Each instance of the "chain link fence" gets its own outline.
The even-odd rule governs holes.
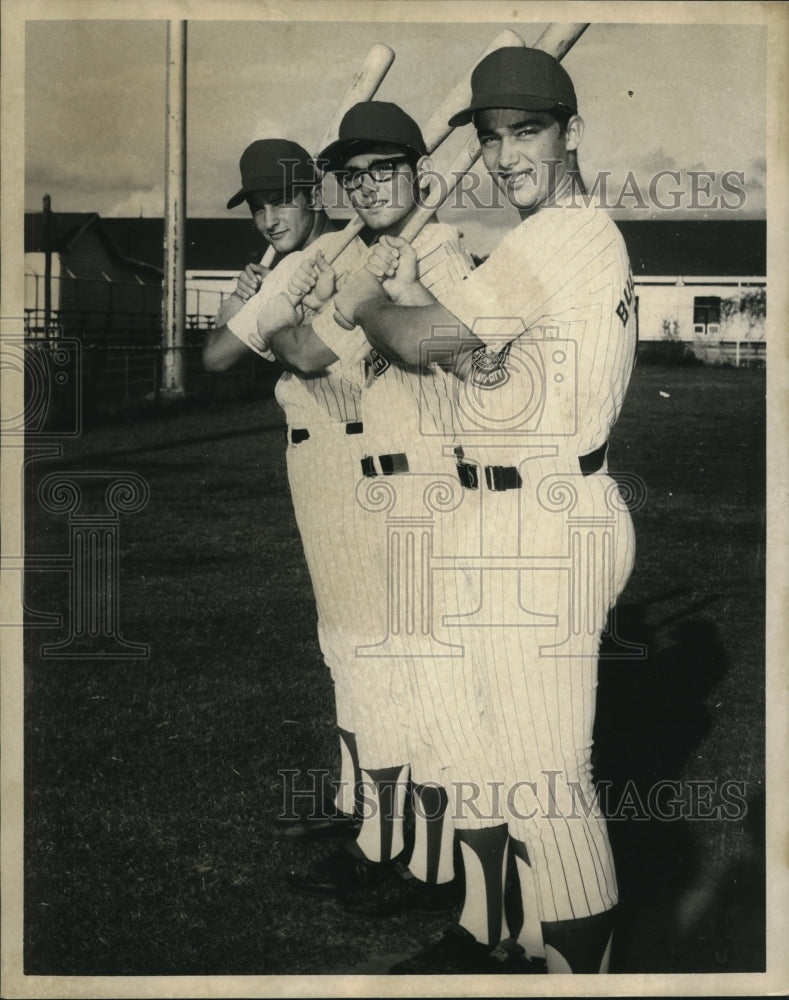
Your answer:
[[[62,410],[72,413],[78,405],[83,426],[95,422],[103,417],[154,409],[163,403],[162,369],[165,350],[162,344],[161,318],[154,315],[124,315],[97,312],[85,313],[53,312],[48,326],[42,310],[28,309],[25,316],[25,364],[29,397],[31,391],[31,372],[57,371],[58,379],[51,378],[48,421],[57,423]],[[213,326],[213,315],[190,314],[185,325],[183,352],[185,399],[226,400],[269,393],[281,371],[278,367],[262,360],[252,353],[226,373],[210,374],[202,366],[202,347],[206,334]],[[69,359],[53,366],[54,357]],[[65,397],[76,392],[79,400]]]

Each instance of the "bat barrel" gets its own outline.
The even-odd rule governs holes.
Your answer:
[[[353,106],[360,102],[372,100],[395,58],[395,51],[388,46],[377,42],[371,48],[339,103],[315,150],[316,156],[323,149],[338,138],[340,125],[343,117]]]
[[[567,24],[555,23],[547,27],[531,47],[548,53],[560,61],[588,27],[588,23],[571,23]]]
[[[330,121],[315,148],[316,156],[331,143],[338,138],[340,123],[347,112],[359,102],[371,100],[380,86],[395,58],[395,53],[392,48],[382,43],[376,43],[370,49],[348,88],[342,96]],[[271,267],[276,255],[275,249],[270,245],[266,250],[261,262],[265,267]]]

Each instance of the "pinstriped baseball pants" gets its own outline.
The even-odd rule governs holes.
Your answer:
[[[609,611],[627,581],[633,566],[635,543],[632,522],[613,480],[601,474],[585,477],[545,465],[523,463],[523,489],[483,494],[485,551],[490,555],[519,560],[517,572],[481,575],[486,607],[499,610],[486,621],[466,621],[461,630],[470,649],[476,683],[484,687],[484,701],[490,712],[498,757],[492,757],[488,778],[500,784],[500,803],[512,836],[526,843],[536,883],[540,920],[570,920],[608,910],[617,901],[617,887],[605,819],[595,809],[590,767],[600,641]]]

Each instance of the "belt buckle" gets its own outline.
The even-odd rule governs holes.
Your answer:
[[[513,466],[508,467],[500,466],[485,466],[486,482],[489,490],[496,492],[500,492],[515,489],[520,489],[522,485],[522,481],[517,468]]]
[[[478,470],[476,464],[461,459],[456,462],[457,467],[458,477],[461,485],[468,489],[476,490],[479,486]]]

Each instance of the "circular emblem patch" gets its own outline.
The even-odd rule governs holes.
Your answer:
[[[506,363],[509,352],[509,345],[506,345],[499,353],[492,352],[483,347],[477,348],[472,355],[472,383],[477,387],[489,389],[497,388],[509,381],[509,374],[506,368]]]

